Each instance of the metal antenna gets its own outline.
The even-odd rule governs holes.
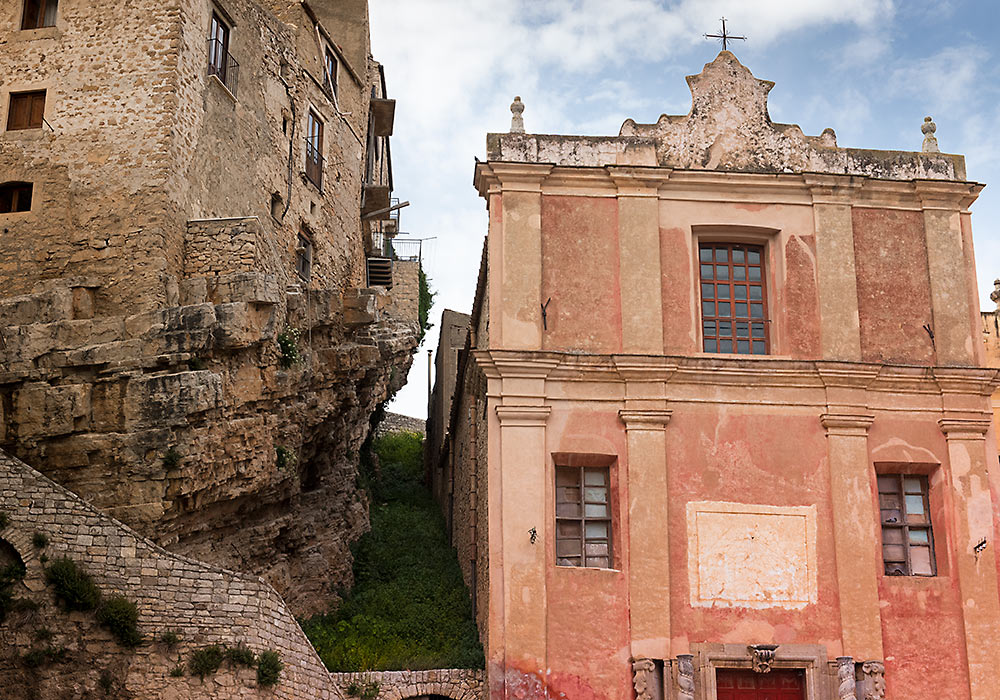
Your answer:
[[[735,40],[746,40],[748,37],[731,35],[727,33],[726,22],[726,18],[721,18],[722,28],[721,34],[715,35],[706,34],[704,35],[706,39],[720,39],[724,50],[728,50],[728,41]]]

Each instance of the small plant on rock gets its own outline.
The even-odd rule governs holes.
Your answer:
[[[43,626],[36,629],[34,633],[34,638],[39,641],[48,641],[52,639],[53,633],[46,627]]]
[[[170,670],[169,675],[176,678],[179,677],[183,677],[185,674],[184,667],[181,665],[177,665]]]
[[[284,471],[293,467],[296,462],[296,456],[290,449],[282,445],[279,445],[275,447],[276,453],[276,466],[279,471]]]
[[[295,328],[287,328],[277,335],[277,341],[281,355],[279,359],[279,363],[282,368],[288,369],[302,360],[298,344],[301,334],[299,330]]]
[[[22,662],[29,668],[36,668],[48,663],[60,663],[66,660],[67,650],[65,647],[59,647],[49,646],[45,648],[35,648],[26,653],[22,658]]]
[[[163,458],[163,465],[165,469],[171,470],[176,468],[179,466],[181,459],[181,454],[174,448],[172,447],[168,449]]]
[[[222,647],[218,645],[211,645],[193,651],[189,660],[189,668],[192,675],[196,675],[203,679],[205,676],[216,672],[221,665],[224,659],[224,651]]]
[[[274,649],[261,652],[257,660],[257,682],[259,687],[270,687],[274,685],[279,681],[281,672],[283,668],[283,664],[280,659],[280,655]]]
[[[10,518],[8,514],[4,511],[0,511],[0,530],[4,529],[8,526],[10,522]]]
[[[17,610],[17,606],[18,600],[13,598],[13,585],[25,576],[25,570],[23,566],[19,564],[12,564],[0,570],[0,624],[4,621],[8,613]]]
[[[245,645],[241,643],[235,647],[228,647],[225,651],[226,658],[235,666],[240,665],[250,668],[254,667],[257,660],[254,652]]]
[[[160,634],[159,641],[171,649],[179,643],[180,639],[179,635],[173,630],[168,630]]]
[[[93,579],[72,560],[68,558],[59,558],[45,568],[45,580],[54,587],[56,596],[65,611],[86,611],[95,609],[100,601],[100,592]]]
[[[101,625],[109,629],[122,646],[132,648],[139,645],[142,640],[142,636],[138,629],[138,610],[136,604],[121,595],[114,595],[101,602],[97,612],[97,618]]]
[[[200,371],[205,369],[205,364],[204,360],[198,357],[192,357],[188,362],[189,369],[192,371]]]
[[[105,669],[101,673],[98,682],[101,689],[106,693],[112,692],[113,684],[113,679],[109,671]]]
[[[44,532],[36,531],[33,535],[32,540],[33,546],[37,549],[43,549],[48,546],[49,542],[49,537]]]

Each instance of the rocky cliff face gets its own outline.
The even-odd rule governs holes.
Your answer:
[[[370,414],[404,382],[418,338],[415,321],[397,320],[384,311],[391,301],[373,290],[285,292],[269,275],[248,273],[186,280],[179,292],[181,305],[131,316],[91,317],[90,290],[97,284],[87,280],[65,280],[30,295],[0,300],[0,446],[170,550],[267,578],[299,616],[324,608],[334,588],[351,585],[350,543],[367,528],[367,504],[356,483],[359,450],[367,434]]]

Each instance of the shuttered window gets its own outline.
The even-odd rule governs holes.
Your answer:
[[[46,91],[14,93],[10,95],[7,130],[19,130],[41,128],[43,124]]]
[[[721,243],[706,243],[699,246],[700,291],[703,329],[703,350],[708,352],[764,355],[769,352],[767,299],[764,269],[763,246]]]
[[[21,29],[26,30],[55,26],[58,6],[58,0],[25,0],[23,10]]]
[[[612,556],[611,508],[609,483],[610,475],[608,467],[576,467],[556,466],[556,563],[560,565],[611,568]]]
[[[877,477],[882,531],[882,551],[886,576],[934,576],[936,572],[932,529],[930,520],[927,476],[884,474]]]
[[[31,207],[33,184],[24,182],[11,182],[0,184],[0,214],[30,211]]]
[[[296,255],[296,269],[299,276],[305,281],[310,280],[312,262],[313,248],[311,240],[305,231],[299,233]]]

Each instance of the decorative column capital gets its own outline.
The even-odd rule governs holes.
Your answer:
[[[853,658],[849,656],[844,656],[836,658],[838,685],[838,700],[857,700],[855,674],[856,676],[855,664]]]
[[[544,426],[551,411],[551,406],[509,406],[501,405],[496,407],[496,413],[502,427],[540,427]]]
[[[983,440],[993,422],[988,418],[949,418],[945,417],[938,421],[941,430],[948,440]]]
[[[620,420],[624,423],[627,431],[636,430],[663,430],[670,420],[672,416],[672,411],[667,409],[621,409],[619,413]]]
[[[820,421],[829,436],[830,435],[866,437],[869,429],[874,421],[874,416],[870,414],[825,413],[820,416]]]

